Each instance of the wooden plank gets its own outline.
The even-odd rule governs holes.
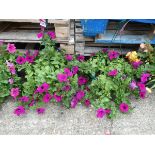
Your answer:
[[[70,33],[69,32],[69,27],[60,27],[56,26],[55,29],[56,37],[60,38],[64,38],[69,37]]]
[[[60,44],[60,48],[61,48],[66,50],[66,54],[74,54],[74,45]]]
[[[0,19],[0,22],[23,22],[36,23],[40,23],[39,19]]]
[[[76,34],[76,39],[77,43],[79,41],[92,41],[93,43],[94,39],[95,38],[89,37],[85,37],[81,34]]]
[[[64,25],[68,25],[70,23],[70,19],[48,19],[48,23],[61,24],[59,25],[63,24]]]
[[[144,42],[148,42],[149,41],[150,43],[150,37],[149,39],[148,35],[130,35],[126,34],[128,35],[123,35],[120,37],[121,36],[116,36],[116,37],[113,41],[112,39],[114,35],[113,33],[108,33],[104,34],[101,38],[98,39],[97,37],[95,40],[96,43],[114,43],[118,44],[116,43],[121,44],[119,43],[124,44],[139,44]]]

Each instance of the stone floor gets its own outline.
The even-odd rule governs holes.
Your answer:
[[[21,117],[15,116],[12,112],[14,108],[14,103],[10,100],[6,101],[3,105],[0,111],[0,135],[28,135],[32,134],[34,135],[47,134],[81,135],[97,135],[112,134],[116,135],[141,134],[155,134],[155,91],[144,100],[136,100],[132,99],[132,102],[135,108],[130,114],[120,114],[113,120],[105,119],[107,118],[101,119],[96,118],[94,109],[90,108],[86,108],[83,106],[79,106],[76,108],[71,110],[62,108],[52,104],[48,104],[46,112],[44,115],[39,115],[32,111],[27,113],[28,114]]]

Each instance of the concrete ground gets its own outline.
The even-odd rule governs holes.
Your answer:
[[[142,134],[155,134],[155,92],[151,93],[146,99],[142,100],[138,100],[132,99],[132,103],[135,108],[130,114],[119,114],[114,120],[110,120],[106,118],[102,119],[96,119],[95,112],[93,108],[86,108],[83,106],[79,106],[74,109],[68,110],[70,109],[65,109],[52,104],[48,104],[46,112],[44,115],[39,115],[32,111],[21,117],[18,117],[13,114],[14,104],[12,100],[7,100],[3,105],[1,110],[0,108],[0,135],[27,135],[31,134],[35,135],[46,134],[53,134],[76,135],[99,135],[110,134],[115,135]]]

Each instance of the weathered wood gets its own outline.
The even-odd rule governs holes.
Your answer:
[[[48,23],[61,24],[59,25],[63,24],[64,25],[68,25],[70,23],[70,19],[48,19]]]
[[[62,44],[60,44],[60,48],[61,48],[65,50],[66,50],[66,54],[74,54],[74,45]]]
[[[36,23],[40,23],[39,19],[0,19],[1,22],[23,22]]]

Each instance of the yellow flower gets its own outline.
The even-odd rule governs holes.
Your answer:
[[[150,88],[146,87],[146,89],[148,93],[152,93],[152,90]]]
[[[126,58],[128,58],[130,62],[140,61],[139,60],[137,54],[137,52],[135,51],[131,51],[133,52],[128,52],[126,56]]]

